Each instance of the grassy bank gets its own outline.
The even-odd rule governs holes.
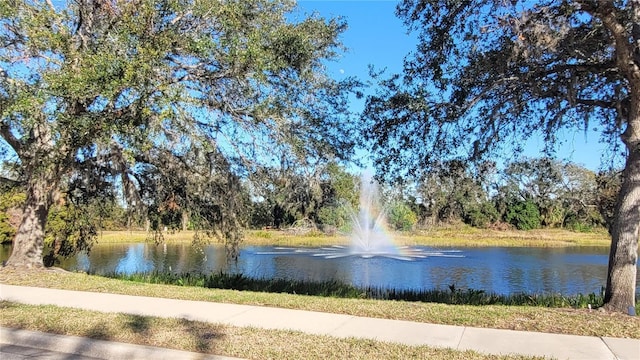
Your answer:
[[[493,305],[484,306],[454,305],[431,303],[338,298],[231,290],[211,289],[196,287],[140,283],[75,273],[63,273],[47,271],[18,272],[3,267],[0,271],[0,282],[8,284],[110,293],[241,304],[246,304],[346,314],[350,315],[454,325],[581,335],[640,338],[640,318],[583,309]]]
[[[143,283],[197,287],[245,291],[294,294],[352,299],[392,300],[478,306],[493,305],[526,306],[535,306],[559,308],[586,308],[590,306],[594,308],[602,306],[604,302],[603,294],[594,294],[567,296],[559,294],[529,294],[519,293],[507,295],[488,293],[484,291],[471,289],[461,290],[452,285],[447,290],[437,289],[429,289],[417,290],[413,289],[399,290],[375,287],[358,287],[333,280],[321,281],[306,281],[285,279],[253,278],[239,274],[213,273],[209,274],[189,273],[182,274],[153,272],[128,274],[114,273],[105,276],[109,278]]]
[[[397,245],[454,246],[472,246],[546,247],[587,246],[610,246],[610,236],[603,230],[586,233],[582,233],[559,229],[543,229],[528,231],[507,230],[503,231],[463,227],[437,228],[426,231],[407,233],[392,233],[393,240]],[[319,246],[348,244],[349,240],[348,236],[342,235],[331,236],[318,233],[299,235],[290,232],[277,230],[251,230],[245,232],[244,244],[251,245],[300,246]],[[151,240],[149,234],[143,231],[103,231],[98,238],[98,243],[119,243],[142,242]],[[165,242],[192,242],[194,234],[191,230],[182,232],[168,232],[163,234]]]
[[[233,327],[179,319],[166,319],[134,315],[105,313],[50,306],[31,306],[4,302],[0,302],[0,324],[4,326],[61,334],[90,337],[98,339],[177,349],[182,350],[253,359],[404,359],[415,358],[440,360],[457,359],[485,360],[494,359],[504,359],[523,360],[536,358],[523,356],[506,356],[484,355],[470,351],[458,351],[420,346],[410,346],[366,340],[333,338],[326,336],[309,335],[299,332]]]

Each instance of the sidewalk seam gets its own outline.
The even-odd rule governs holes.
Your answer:
[[[456,346],[456,350],[460,350],[460,344],[461,344],[464,337],[465,331],[466,333],[467,326],[464,326],[461,333],[460,337]]]
[[[620,359],[616,354],[614,351],[605,340],[602,336],[598,336],[599,340],[603,342],[605,346],[612,355],[616,360],[620,360]]]
[[[357,316],[351,315],[349,315],[349,317],[339,324],[329,331],[328,334],[335,337],[338,335],[334,335],[339,329],[344,327],[347,323],[357,318]]]

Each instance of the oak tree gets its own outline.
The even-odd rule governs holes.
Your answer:
[[[352,148],[348,127],[342,126],[350,80],[335,82],[325,74],[324,62],[335,57],[342,48],[337,36],[346,28],[344,21],[290,13],[295,9],[294,1],[187,0],[7,0],[0,3],[0,154],[19,166],[19,180],[26,193],[23,215],[7,265],[41,267],[44,234],[48,213],[54,204],[99,193],[126,201],[127,209],[141,208],[155,219],[163,215],[189,214],[189,221],[222,237],[228,244],[237,245],[243,224],[244,182],[283,154],[302,163],[349,154]]]
[[[611,232],[612,239],[605,299],[605,308],[625,312],[634,305],[640,216],[640,0],[579,0],[513,1],[479,0],[405,0],[397,7],[397,13],[411,29],[418,33],[419,43],[415,52],[406,58],[403,74],[383,79],[378,93],[368,98],[363,118],[366,122],[378,164],[392,174],[398,174],[408,168],[415,173],[444,157],[477,158],[507,151],[518,154],[525,139],[533,135],[542,135],[552,149],[562,131],[601,131],[604,141],[624,154],[626,163]]]

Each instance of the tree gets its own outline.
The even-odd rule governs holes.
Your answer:
[[[152,217],[189,212],[190,222],[212,232],[234,248],[241,236],[244,179],[273,164],[273,159],[285,155],[302,163],[349,155],[353,147],[346,118],[347,92],[353,81],[334,82],[324,74],[323,61],[335,57],[341,46],[336,37],[346,28],[343,21],[309,17],[292,23],[285,16],[295,8],[288,0],[270,1],[77,0],[61,5],[48,0],[12,0],[0,2],[0,139],[0,153],[19,166],[20,181],[26,192],[24,211],[7,265],[41,267],[45,226],[51,207],[59,199],[91,197],[99,193],[109,197],[123,197],[128,209],[138,208]]]
[[[562,182],[563,178],[561,168],[557,162],[549,158],[539,158],[537,159],[526,158],[510,163],[506,168],[504,172],[504,184],[502,188],[503,191],[510,191],[514,194],[504,194],[505,197],[515,200],[515,204],[520,204],[526,202],[530,202],[535,205],[538,219],[538,224],[535,228],[541,225],[554,227],[562,223],[562,203],[561,196]]]
[[[598,208],[598,199],[599,193],[596,173],[581,166],[571,163],[566,163],[561,166],[563,176],[561,196],[564,212],[563,227],[567,227],[575,229],[590,228],[597,226],[604,227],[606,223]]]
[[[349,173],[339,164],[335,162],[329,162],[325,168],[321,177],[322,180],[320,186],[322,190],[322,199],[318,206],[316,213],[316,221],[321,223],[325,232],[331,233],[337,230],[347,231],[350,224],[350,214],[358,209],[359,195],[358,187],[359,181],[357,177]]]
[[[503,183],[498,189],[500,198],[521,201],[532,201],[540,211],[542,225],[547,227],[578,226],[585,226],[602,225],[602,220],[597,211],[596,195],[597,189],[595,173],[571,162],[563,162],[547,157],[542,158],[525,158],[508,164],[503,174]]]
[[[298,220],[309,219],[321,200],[322,192],[320,185],[320,178],[321,166],[315,167],[303,167],[287,158],[282,158],[280,166],[261,170],[256,173],[255,177],[263,180],[255,182],[252,191],[254,198],[258,199],[256,210],[270,214],[266,219],[269,223],[260,225],[272,226],[279,228],[285,225],[290,225]]]
[[[397,13],[411,29],[418,31],[419,41],[415,55],[406,58],[403,76],[397,75],[382,80],[379,92],[368,98],[363,118],[368,128],[378,165],[394,176],[408,168],[414,173],[447,156],[464,156],[475,159],[506,152],[519,153],[525,138],[541,133],[552,150],[560,131],[600,130],[604,140],[624,154],[626,163],[611,233],[612,237],[605,301],[607,309],[626,312],[634,304],[638,240],[640,223],[640,1],[566,0],[537,2],[477,0],[461,1],[405,0],[397,7]]]
[[[484,221],[475,216],[477,209],[488,206],[488,195],[481,181],[486,181],[493,169],[493,163],[485,163],[480,166],[473,168],[466,162],[459,160],[451,160],[434,163],[422,176],[417,186],[417,191],[428,213],[435,220],[442,222],[452,222],[465,220],[476,225],[485,225],[495,219],[488,218]]]
[[[607,229],[611,229],[614,224],[614,218],[617,199],[617,195],[619,194],[622,180],[621,171],[611,169],[609,170],[600,172],[596,175],[597,193],[597,204],[598,210],[603,219]]]

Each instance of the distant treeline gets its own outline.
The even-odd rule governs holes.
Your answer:
[[[612,170],[597,173],[573,163],[544,158],[514,161],[501,170],[492,162],[475,165],[460,161],[447,161],[416,178],[381,186],[381,198],[386,207],[389,226],[395,230],[406,231],[445,224],[462,223],[481,228],[508,229],[563,228],[578,231],[609,227],[620,183],[620,173]],[[349,213],[358,207],[360,179],[336,164],[330,164],[311,176],[289,171],[265,174],[262,182],[243,185],[244,194],[229,194],[243,203],[242,221],[247,228],[287,228],[301,224],[312,224],[322,231],[349,230]],[[130,211],[115,197],[100,197],[80,201],[59,201],[49,216],[47,228],[48,239],[53,243],[56,238],[73,238],[73,233],[103,230],[137,230],[188,229],[193,228],[192,214],[171,202],[171,197],[160,203],[149,203],[146,207],[147,211]],[[20,218],[20,209],[25,197],[20,188],[5,185],[0,196],[0,241],[10,242]],[[61,242],[57,253],[63,254],[67,245]]]

